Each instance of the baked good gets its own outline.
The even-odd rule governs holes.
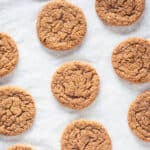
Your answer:
[[[130,128],[136,136],[146,142],[150,142],[150,90],[146,91],[140,94],[136,99],[130,106],[128,113],[128,123]]]
[[[3,86],[5,87],[0,87],[0,134],[2,135],[11,136],[15,136],[20,134],[24,132],[31,127],[32,124],[35,116],[35,104],[33,99],[31,95],[24,90],[16,87],[10,86]]]
[[[130,25],[136,22],[140,17],[143,13],[145,6],[145,0],[111,0],[96,0],[96,11],[98,15],[105,23],[116,26],[125,26]]]
[[[150,81],[150,41],[140,38],[130,38],[125,41],[121,42],[114,50],[112,56],[112,64],[114,69],[118,76],[124,79],[134,83],[142,83]]]
[[[15,144],[17,145],[14,145],[8,148],[7,150],[34,150],[31,146],[27,145],[19,144]]]
[[[62,136],[61,143],[61,150],[78,150],[76,149],[85,150],[112,150],[112,145],[110,137],[108,134],[108,133],[104,127],[100,124],[98,122],[86,120],[77,120],[68,125],[65,129]]]
[[[76,109],[82,109],[90,105],[95,99],[98,93],[99,89],[99,77],[95,69],[90,65],[86,63],[77,61],[72,61],[74,62],[69,62],[64,64],[58,69],[57,70],[53,76],[53,78],[51,84],[51,88],[54,95],[59,102],[63,105],[69,108]]]
[[[49,49],[58,50],[69,50],[74,48],[78,46],[82,41],[86,33],[87,24],[86,21],[85,17],[81,9],[65,0],[53,0],[45,5],[38,15],[37,24],[37,31],[39,39],[43,45]]]
[[[8,35],[4,33],[0,33],[0,77],[4,76],[8,74],[13,71],[16,66],[18,61],[18,51],[15,41]]]

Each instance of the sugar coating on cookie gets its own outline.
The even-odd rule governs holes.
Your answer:
[[[150,81],[150,41],[144,39],[138,38],[131,38],[119,44],[114,50],[112,56],[112,64],[115,71],[121,78],[129,81],[135,83],[141,83]]]
[[[0,33],[0,77],[1,77],[8,74],[8,73],[12,72],[12,71],[15,67],[18,61],[18,50],[15,42],[11,37],[4,33]]]
[[[145,0],[96,0],[96,10],[99,17],[105,22],[111,25],[118,26],[123,26],[130,25],[137,21],[143,13],[145,5]]]
[[[150,90],[148,91],[147,91],[139,95],[137,98],[131,105],[128,112],[128,122],[129,126],[135,135],[141,139],[147,142],[150,142]]]
[[[62,136],[61,143],[61,150],[112,150],[112,145],[111,140],[105,128],[100,124],[98,122],[85,120],[77,120],[68,125],[64,131]]]
[[[86,107],[92,103],[95,99],[98,93],[99,87],[99,77],[96,71],[93,67],[86,63],[75,61],[74,62],[70,62],[63,65],[56,71],[53,77],[51,84],[51,88],[54,95],[60,103],[67,107],[74,109],[81,109]]]
[[[86,33],[86,26],[87,26],[85,17],[81,9],[65,0],[54,0],[50,2],[40,11],[37,21],[37,30],[38,36],[40,40],[43,45],[50,49],[59,50],[69,50],[74,48],[80,44],[84,37]]]
[[[0,87],[0,134],[2,135],[11,136],[15,136],[20,134],[27,130],[32,124],[34,119],[35,113],[35,105],[32,96],[25,91],[19,88],[15,87],[7,86],[9,87]]]
[[[34,150],[31,146],[27,145],[17,144],[15,145],[14,145],[8,148],[7,150]]]

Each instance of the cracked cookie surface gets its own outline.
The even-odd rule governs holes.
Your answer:
[[[86,26],[87,26],[85,17],[81,9],[68,2],[64,0],[52,0],[54,1],[48,3],[41,11],[38,17],[37,22],[37,30],[38,36],[42,44],[46,47],[50,49],[59,50],[69,50],[74,48],[80,44],[84,37],[86,33]]]
[[[14,145],[8,148],[7,150],[34,150],[31,146],[19,144],[15,144],[17,145]]]
[[[131,105],[128,112],[128,122],[129,126],[135,135],[141,139],[147,142],[150,142],[150,90],[147,91],[139,95],[137,98]]]
[[[76,61],[72,62],[66,63],[59,68],[54,75],[51,84],[51,88],[54,95],[59,102],[65,106],[74,109],[81,109],[86,107],[92,103],[95,99],[98,93],[99,87],[99,77],[96,71],[93,67],[88,64],[82,62]]]
[[[20,134],[27,130],[32,124],[34,119],[35,113],[35,105],[32,96],[25,91],[21,89],[16,87],[12,87],[8,86],[9,87],[0,87],[0,134],[2,135],[11,136],[15,136]]]
[[[130,25],[137,21],[143,13],[145,5],[145,0],[96,0],[96,10],[99,17],[105,22],[111,25],[118,26],[123,26]]]
[[[114,69],[118,76],[119,76],[123,79],[127,80],[134,83],[142,83],[150,81],[150,41],[144,39],[138,38],[132,38],[123,42],[116,47],[113,52],[112,57],[112,64]]]
[[[18,51],[15,41],[9,36],[4,33],[0,33],[0,77],[1,77],[11,72],[12,72],[12,71],[15,67],[18,61]]]
[[[111,140],[105,128],[100,124],[98,122],[85,120],[77,120],[68,125],[64,131],[62,136],[61,143],[61,150],[112,150],[112,145]]]

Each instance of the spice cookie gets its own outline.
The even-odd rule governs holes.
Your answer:
[[[18,135],[24,132],[25,131],[32,125],[35,114],[35,105],[32,96],[25,91],[21,89],[15,87],[11,87],[7,86],[9,87],[0,87],[0,133],[1,135],[14,136]]]
[[[7,150],[34,150],[31,146],[27,145],[17,144],[15,145],[14,145],[8,148]]]
[[[131,105],[128,112],[128,122],[129,126],[135,135],[141,139],[147,142],[150,142],[150,90],[148,91],[147,91],[138,96],[137,98]]]
[[[118,26],[125,26],[130,25],[137,21],[143,13],[145,5],[145,0],[96,0],[96,10],[99,17],[105,22],[111,25]]]
[[[111,140],[106,130],[102,125],[97,122],[93,121],[81,120],[77,120],[68,125],[64,131],[63,136],[62,134],[61,145],[61,150],[71,150],[75,149],[86,150],[110,150],[112,149],[112,145]]]
[[[138,38],[132,38],[123,42],[116,47],[113,52],[112,57],[112,64],[115,71],[121,78],[129,81],[135,83],[141,83],[150,81],[150,41],[144,39]]]
[[[84,37],[86,33],[86,26],[87,26],[85,17],[81,9],[68,2],[65,0],[52,0],[54,1],[48,3],[41,11],[38,17],[37,22],[37,30],[38,36],[40,40],[43,45],[50,49],[59,50],[68,50],[72,49],[80,44]]]
[[[11,72],[15,67],[18,61],[18,51],[15,41],[9,36],[4,33],[0,33],[0,77],[1,77]]]
[[[93,67],[88,64],[82,62],[76,61],[72,62],[70,62],[63,65],[57,70],[53,77],[51,84],[51,88],[54,95],[60,103],[67,107],[74,109],[82,109],[86,107],[92,103],[95,99],[98,93],[99,87],[99,77],[96,71]]]

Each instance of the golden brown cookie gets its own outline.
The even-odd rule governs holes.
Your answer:
[[[123,26],[130,25],[137,21],[143,13],[145,5],[145,0],[96,0],[96,10],[99,17],[105,22],[111,25],[118,26]]]
[[[1,77],[11,72],[15,67],[18,61],[18,51],[15,41],[9,36],[4,33],[0,33],[0,77]]]
[[[74,109],[82,109],[90,105],[95,99],[98,93],[99,87],[99,77],[96,71],[93,67],[88,64],[82,62],[76,61],[72,61],[74,62],[70,62],[63,65],[56,71],[53,77],[51,84],[51,88],[54,95],[59,102],[65,106]]]
[[[137,98],[131,105],[128,112],[128,122],[129,126],[135,135],[141,139],[147,142],[150,142],[150,90],[148,91],[147,91],[139,95]]]
[[[44,7],[39,14],[37,21],[37,30],[38,36],[42,44],[46,47],[50,49],[59,50],[69,50],[74,48],[80,44],[84,37],[86,33],[86,26],[87,26],[85,17],[81,9],[65,0],[54,0],[50,2],[45,6]]]
[[[27,145],[17,144],[15,145],[14,145],[8,148],[7,150],[34,150],[31,146]]]
[[[15,87],[7,86],[9,87],[0,87],[0,133],[1,135],[14,136],[18,135],[29,129],[33,122],[35,115],[35,104],[33,100],[32,96],[25,91],[19,88]]]
[[[114,50],[112,56],[112,64],[114,69],[118,76],[119,76],[123,79],[127,80],[134,83],[141,83],[150,81],[150,41],[144,39],[138,38],[131,38],[119,44]]]
[[[111,140],[105,128],[100,124],[98,122],[85,120],[77,120],[68,125],[64,131],[62,136],[61,143],[61,150],[110,150],[112,149],[112,145]]]

